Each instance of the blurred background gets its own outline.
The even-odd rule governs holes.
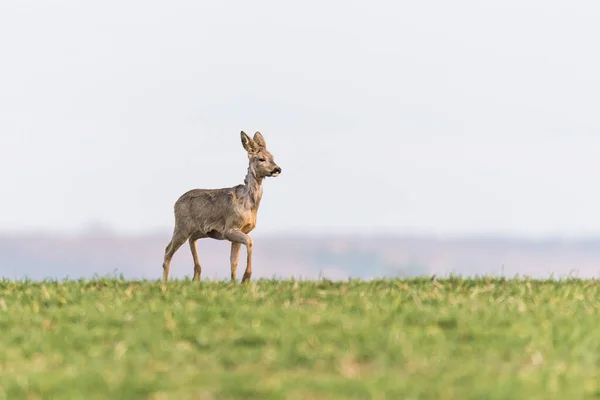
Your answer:
[[[173,229],[173,202],[188,189],[232,186],[243,182],[248,163],[238,133],[261,131],[283,172],[280,177],[266,180],[255,238],[255,277],[347,279],[438,274],[597,277],[600,273],[600,188],[597,177],[600,166],[600,52],[596,51],[600,30],[600,3],[593,1],[521,0],[487,1],[305,1],[295,4],[277,1],[142,1],[10,0],[0,2],[0,276],[8,278],[75,278],[118,273],[128,278],[160,278],[163,253]],[[229,243],[206,240],[198,242],[204,277],[218,280],[229,275]],[[174,256],[171,272],[174,277],[192,276],[193,268],[187,245]]]

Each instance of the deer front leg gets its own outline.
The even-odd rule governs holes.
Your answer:
[[[225,234],[225,238],[233,243],[244,244],[247,250],[247,263],[245,271],[243,276],[242,283],[249,282],[251,277],[252,271],[252,248],[253,244],[250,236],[240,231],[230,231]]]
[[[231,280],[234,281],[236,280],[236,274],[239,258],[241,246],[241,244],[239,243],[232,242],[231,247],[230,261],[231,265]]]

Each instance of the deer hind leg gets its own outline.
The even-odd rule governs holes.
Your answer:
[[[251,277],[252,271],[252,248],[253,244],[252,240],[250,236],[240,231],[230,231],[225,234],[225,238],[233,243],[242,244],[246,245],[247,253],[247,263],[245,271],[243,276],[242,283],[249,282]],[[233,254],[233,247],[232,252]]]
[[[198,256],[197,248],[196,245],[196,241],[201,237],[195,236],[193,236],[189,238],[189,242],[190,248],[192,254],[194,265],[194,271],[193,280],[200,280],[202,267],[201,266]]]
[[[232,242],[231,247],[230,261],[231,265],[231,280],[234,281],[236,280],[236,274],[239,258],[240,253],[241,243]]]
[[[169,273],[171,260],[176,251],[180,248],[182,244],[186,241],[187,237],[179,231],[174,231],[173,237],[171,241],[165,250],[165,254],[163,264],[163,280],[167,282]]]

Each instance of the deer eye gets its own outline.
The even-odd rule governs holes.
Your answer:
[[[260,158],[259,160],[260,162],[264,162],[267,160],[264,158]]]

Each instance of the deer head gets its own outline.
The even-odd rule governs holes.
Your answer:
[[[247,134],[242,131],[241,134],[241,138],[242,144],[248,155],[250,167],[257,178],[261,179],[267,177],[276,177],[281,173],[281,169],[275,162],[272,154],[267,149],[265,140],[260,132],[256,132],[253,138],[250,138]]]

